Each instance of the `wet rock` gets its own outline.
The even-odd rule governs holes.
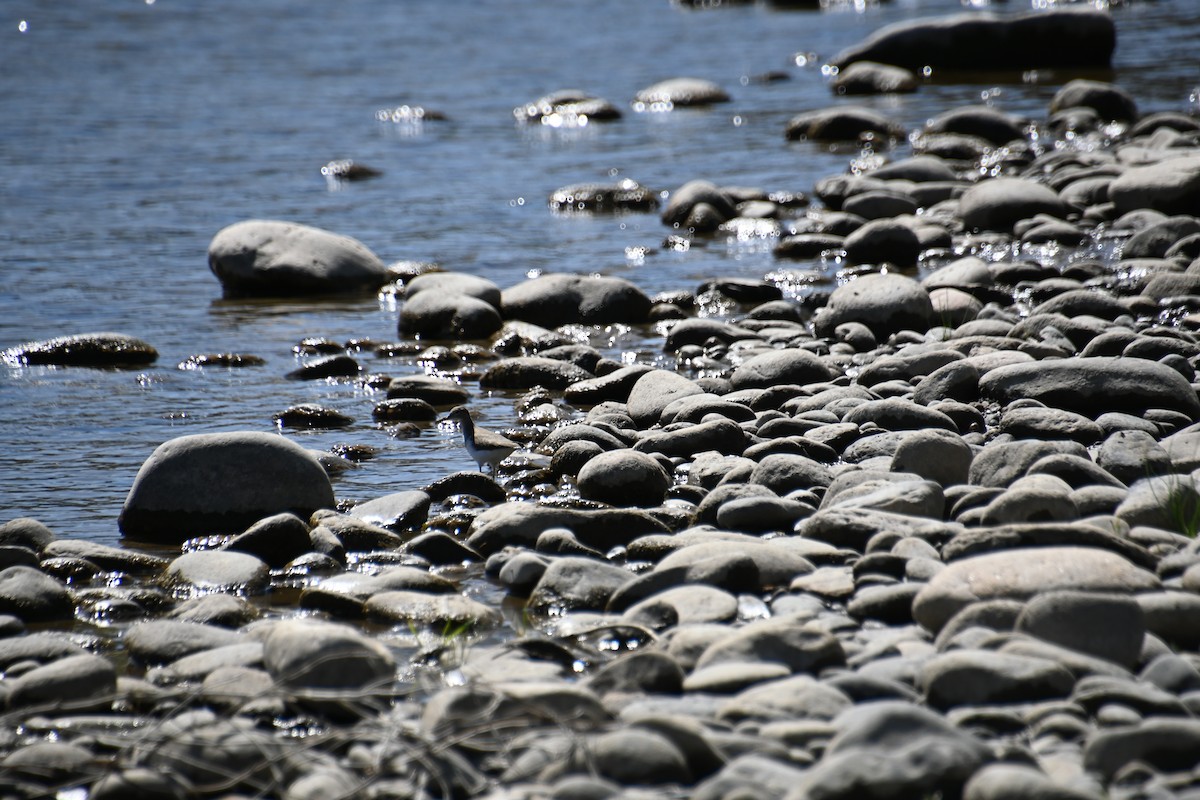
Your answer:
[[[353,418],[333,409],[309,403],[293,405],[272,417],[276,424],[282,427],[309,429],[319,429],[347,427],[353,423]]]
[[[729,95],[716,83],[703,79],[687,77],[678,77],[661,81],[638,91],[634,97],[635,110],[667,110],[673,107],[685,107],[706,106],[730,101]]]
[[[579,472],[576,483],[583,498],[620,506],[655,506],[661,503],[671,482],[670,477],[654,458],[636,451],[624,449],[600,454],[588,461]]]
[[[886,116],[867,108],[838,106],[830,108],[802,113],[791,118],[786,126],[785,135],[788,140],[811,140],[821,142],[854,141],[866,135],[899,138],[904,135],[904,128]]]
[[[121,333],[89,333],[61,337],[42,341],[29,342],[0,351],[0,360],[14,364],[103,367],[135,367],[153,363],[159,357],[156,349],[140,339]]]
[[[411,398],[421,400],[433,406],[452,406],[466,403],[470,396],[469,392],[459,384],[449,379],[425,375],[415,375],[391,379],[387,388],[387,398],[392,399]]]
[[[926,330],[932,318],[932,307],[927,291],[912,279],[892,273],[864,275],[834,291],[825,307],[819,311],[813,322],[818,336],[830,336],[837,326],[849,322],[859,322],[868,326],[878,338],[906,328]]]
[[[1138,118],[1137,102],[1129,92],[1111,83],[1082,79],[1074,79],[1063,85],[1055,94],[1050,103],[1049,109],[1052,113],[1071,108],[1085,107],[1095,110],[1101,119],[1117,121],[1132,122]]]
[[[622,568],[588,558],[576,557],[564,557],[552,561],[530,595],[529,606],[535,609],[590,609],[603,610],[614,592],[633,577],[632,573]]]
[[[1031,180],[1016,178],[994,178],[980,183],[965,192],[959,201],[959,212],[966,227],[970,229],[1011,232],[1017,222],[1042,214],[1060,218],[1065,217],[1068,211],[1067,206],[1051,188]]]
[[[13,709],[31,709],[40,712],[53,708],[79,713],[89,711],[104,711],[110,708],[116,694],[117,678],[115,666],[107,659],[89,653],[61,659],[26,672],[8,682],[8,708]]]
[[[16,546],[28,549],[36,553],[41,552],[43,548],[55,540],[56,536],[52,530],[36,519],[25,517],[18,517],[0,525],[0,546]]]
[[[456,340],[483,340],[502,329],[503,321],[496,306],[476,297],[447,290],[423,291],[405,299],[401,309],[398,327],[400,336]]]
[[[836,94],[843,95],[861,95],[907,93],[916,91],[919,85],[915,73],[903,68],[866,61],[858,61],[848,65],[838,72],[831,85]]]
[[[333,508],[334,498],[328,475],[313,454],[279,435],[247,432],[182,436],[160,445],[139,470],[117,521],[121,530],[127,537],[152,541],[177,542],[196,535],[206,535],[216,532],[240,532],[257,520],[276,513],[291,512],[305,518],[318,508]]]
[[[211,625],[174,620],[152,620],[137,623],[128,629],[124,638],[126,648],[132,656],[146,663],[167,663],[198,652],[243,642],[241,634]]]
[[[504,290],[502,294],[502,305],[506,319],[521,320],[550,328],[568,324],[600,325],[615,323],[640,324],[647,320],[651,301],[640,289],[624,279],[566,274],[547,274],[526,281]]]
[[[842,69],[852,62],[869,60],[919,70],[927,66],[946,71],[1006,70],[1061,67],[1109,67],[1116,44],[1115,24],[1108,13],[1091,9],[1062,8],[1021,14],[966,13],[901,22],[883,27],[862,42],[842,51],[830,63]]]
[[[1017,620],[1016,630],[1073,650],[1092,655],[1133,669],[1139,661],[1146,629],[1143,613],[1137,602],[1130,597],[1067,590],[1043,593],[1031,599]]]
[[[869,264],[878,265],[889,264],[900,267],[912,267],[916,265],[922,246],[916,233],[909,226],[891,219],[873,219],[846,237],[844,247],[848,262],[853,265]],[[906,209],[904,213],[916,212],[914,207],[910,212]]]
[[[25,566],[12,566],[0,571],[0,613],[13,615],[26,624],[69,621],[74,617],[74,604],[68,591],[62,584],[37,569]]]
[[[43,559],[62,558],[83,559],[104,570],[123,572],[133,574],[144,574],[157,572],[167,565],[167,559],[130,548],[116,547],[86,540],[64,539],[57,539],[47,543],[41,551]]]
[[[172,610],[168,617],[176,620],[236,629],[256,619],[259,614],[258,610],[241,597],[225,594],[203,594],[181,603]]]
[[[431,502],[431,497],[426,492],[418,490],[408,490],[387,495],[355,505],[349,512],[349,516],[365,523],[396,532],[400,532],[419,528],[425,521]]]
[[[498,611],[479,602],[458,594],[433,594],[415,591],[386,591],[371,595],[364,605],[364,610],[368,618],[388,624],[410,624],[432,626],[440,630],[451,630],[466,626],[496,625],[502,620]]]
[[[506,359],[491,367],[480,377],[480,388],[519,390],[543,387],[553,390],[561,390],[578,381],[587,380],[594,377],[591,373],[569,362],[543,357],[531,356]]]
[[[228,295],[288,295],[370,291],[388,282],[387,269],[375,254],[355,239],[300,224],[263,220],[247,220],[224,228],[215,235],[208,248],[208,264]]]
[[[1158,589],[1159,581],[1153,574],[1139,568],[1115,553],[1088,547],[1041,547],[1034,549],[1019,548],[976,556],[952,563],[934,577],[913,602],[914,619],[935,633],[958,611],[979,600],[998,599],[1027,599],[1043,592],[1072,589],[1084,591],[1134,594]]]
[[[619,109],[608,101],[578,89],[563,89],[552,92],[526,104],[515,108],[514,115],[518,121],[531,123],[538,122],[551,126],[580,125],[593,121],[606,122],[620,119],[622,115]]]
[[[574,184],[556,190],[549,198],[549,205],[552,210],[562,213],[584,212],[599,213],[634,212],[651,212],[657,210],[659,206],[658,194],[630,179],[624,179],[613,184],[595,183]]]
[[[313,547],[307,524],[294,514],[278,514],[260,520],[225,544],[224,549],[250,554],[260,559],[272,568],[279,568],[301,555],[311,551]]]
[[[276,622],[264,640],[263,663],[268,673],[282,687],[309,701],[327,701],[318,706],[339,717],[352,712],[361,704],[372,702],[372,696],[389,696],[395,676],[395,660],[386,647],[349,626],[306,619],[293,619]]]
[[[269,565],[251,554],[229,550],[197,550],[183,554],[172,562],[163,576],[163,584],[171,590],[200,592],[209,591],[259,592],[265,589],[269,581]]]
[[[994,107],[983,105],[954,108],[937,115],[926,125],[926,131],[937,134],[944,133],[953,133],[977,137],[997,146],[1025,138],[1020,121],[1016,118]]]
[[[1139,209],[1151,209],[1167,214],[1194,214],[1200,201],[1200,156],[1186,155],[1179,157],[1166,159],[1154,164],[1129,168],[1110,184],[1109,197],[1114,204],[1117,212],[1121,214]]]

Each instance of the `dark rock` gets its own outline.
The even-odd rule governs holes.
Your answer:
[[[959,212],[967,229],[1011,232],[1017,222],[1042,214],[1060,218],[1065,217],[1068,212],[1067,206],[1053,190],[1042,184],[1026,179],[1001,177],[981,182],[965,192],[959,201]]]
[[[501,296],[505,318],[525,321],[549,328],[567,324],[591,325],[617,323],[640,324],[647,320],[651,304],[649,298],[638,288],[624,279],[567,274],[548,274],[526,281],[504,290]]]
[[[785,132],[786,138],[790,140],[811,140],[821,142],[854,141],[865,135],[877,135],[882,137],[899,138],[904,135],[903,127],[891,119],[869,108],[838,106],[795,115],[789,120]]]
[[[48,340],[25,343],[0,352],[0,360],[16,364],[103,367],[136,367],[152,363],[157,360],[158,354],[155,348],[140,339],[120,333],[91,333],[66,336]]]
[[[655,459],[643,453],[627,449],[602,453],[589,460],[578,473],[576,484],[583,498],[620,506],[655,506],[661,504],[672,479]]]
[[[56,580],[36,569],[24,566],[12,566],[0,571],[0,613],[12,615],[20,619],[24,624],[68,621],[74,618],[74,604],[67,589]]]

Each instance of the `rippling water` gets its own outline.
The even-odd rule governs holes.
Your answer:
[[[297,365],[291,348],[304,337],[396,339],[397,309],[375,298],[277,303],[225,301],[205,262],[208,241],[223,226],[245,218],[291,219],[357,237],[387,261],[424,259],[511,285],[538,271],[585,271],[628,277],[648,292],[693,287],[710,276],[760,277],[778,268],[766,242],[712,243],[679,253],[659,249],[666,232],[654,215],[593,218],[551,215],[545,200],[554,189],[571,183],[625,177],[668,191],[693,178],[808,192],[816,178],[844,170],[851,154],[782,139],[790,115],[834,103],[820,63],[887,22],[962,8],[949,0],[901,0],[880,4],[834,3],[822,11],[783,11],[762,3],[697,11],[659,0],[451,0],[365,0],[301,4],[289,0],[57,4],[15,1],[0,11],[0,193],[0,347],[71,333],[117,331],[145,338],[161,352],[157,365],[142,371],[0,367],[0,520],[34,515],[62,534],[115,543],[119,508],[140,465],[160,442],[188,433],[273,428],[272,415],[297,402],[319,402],[353,415],[359,422],[344,431],[286,434],[317,450],[342,442],[375,444],[382,454],[335,483],[339,498],[366,499],[472,466],[454,434],[431,427],[412,439],[391,439],[369,419],[376,397],[350,386],[285,381],[281,376]],[[1161,0],[1114,7],[1119,41],[1113,80],[1134,92],[1143,111],[1195,109],[1200,5],[1183,0]],[[514,125],[512,108],[558,88],[580,87],[626,108],[638,88],[680,74],[715,80],[733,94],[733,102],[704,111],[627,115],[615,124],[569,129]],[[863,100],[913,127],[945,108],[987,99],[1005,110],[1041,117],[1062,76],[1040,75],[1036,84],[927,84],[915,95]],[[223,351],[253,353],[268,360],[264,368],[181,371],[174,366],[192,354]],[[319,167],[335,158],[352,158],[384,172],[379,179],[340,186],[327,183]],[[416,125],[377,121],[376,111],[405,104],[425,106],[449,118]],[[476,398],[487,424],[511,422],[509,397]],[[414,363],[361,356],[370,371],[398,375],[421,371]],[[633,331],[611,345],[650,358],[654,352]],[[758,83],[753,77],[782,70],[790,80]],[[995,6],[1004,13],[1029,7],[1014,1]]]

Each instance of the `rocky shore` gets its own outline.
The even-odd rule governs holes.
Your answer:
[[[1017,119],[991,106],[953,108],[915,132],[845,103],[798,115],[780,137],[886,148],[907,136],[914,154],[874,160],[813,182],[812,199],[769,188],[728,187],[689,175],[666,197],[632,183],[565,187],[549,199],[558,213],[660,213],[667,247],[751,235],[771,238],[781,270],[836,272],[834,284],[799,301],[776,281],[725,277],[651,297],[626,279],[559,273],[502,288],[483,277],[410,264],[386,266],[360,241],[284,221],[247,220],[215,234],[208,263],[228,294],[390,291],[403,300],[397,342],[327,347],[290,379],[331,381],[366,394],[379,425],[420,432],[482,392],[512,398],[512,420],[502,433],[523,446],[493,474],[465,471],[352,506],[337,499],[337,473],[356,453],[313,453],[282,435],[246,432],[181,436],[148,455],[121,512],[122,547],[67,538],[26,517],[0,524],[0,796],[20,798],[590,798],[1082,800],[1200,796],[1200,119],[1174,113],[1143,114],[1119,86],[1079,79],[1063,85],[1042,120]],[[30,343],[3,354],[13,364],[141,366],[158,357],[152,345],[115,332]],[[663,359],[635,364],[583,341],[612,326],[636,328],[660,341]],[[621,114],[598,99],[568,90],[517,108],[521,115]],[[1093,14],[1073,30],[1077,66],[1108,61],[1112,27]],[[640,103],[722,103],[720,89],[684,79],[649,88]],[[436,365],[439,376],[372,375],[358,361],[373,349]],[[865,86],[913,89],[914,76],[846,54]],[[279,415],[282,428],[339,424],[335,410],[301,405]],[[889,52],[913,33],[893,30],[863,43],[863,53]],[[250,355],[209,354],[196,364],[249,364]]]

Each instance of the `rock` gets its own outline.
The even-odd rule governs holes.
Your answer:
[[[623,449],[600,454],[588,461],[578,473],[576,484],[583,498],[620,506],[655,506],[661,504],[672,479],[654,458],[633,450]]]
[[[827,381],[832,377],[828,368],[817,356],[806,350],[789,348],[780,350],[773,350],[753,356],[740,364],[730,377],[734,389],[763,388],[786,384],[804,385]]]
[[[749,720],[766,721],[827,720],[832,719],[852,705],[850,698],[840,691],[807,675],[791,675],[746,688],[721,706],[717,717],[724,722],[741,722]]]
[[[1149,718],[1136,725],[1097,731],[1086,740],[1083,752],[1083,768],[1098,774],[1106,784],[1130,762],[1140,762],[1163,773],[1189,770],[1194,766],[1197,749],[1200,745],[1200,721],[1188,719]]]
[[[502,305],[506,319],[521,320],[549,328],[568,324],[601,325],[615,323],[638,324],[646,322],[651,304],[649,299],[640,289],[624,279],[567,274],[545,274],[503,290]]]
[[[805,777],[806,771],[785,761],[749,751],[729,760],[728,764],[715,775],[698,786],[692,796],[696,800],[719,800],[738,797],[769,798],[784,797]]]
[[[568,403],[587,406],[596,405],[605,401],[626,402],[635,383],[641,376],[654,370],[646,365],[630,365],[611,372],[606,375],[574,383],[564,391],[564,400]]]
[[[710,318],[685,318],[672,323],[664,344],[664,351],[674,353],[688,345],[703,345],[711,339],[716,339],[726,344],[741,340],[758,338],[756,333],[746,328]]]
[[[710,450],[729,455],[741,454],[746,446],[746,434],[738,424],[726,419],[719,419],[674,430],[648,434],[636,442],[634,449],[639,452],[648,453],[660,453],[666,456],[688,456]]]
[[[49,528],[36,519],[25,517],[18,517],[0,525],[0,546],[15,546],[28,549],[36,554],[56,539],[54,532]]]
[[[417,489],[393,493],[358,504],[351,508],[348,514],[354,519],[398,533],[420,528],[425,522],[432,499],[428,493]]]
[[[672,402],[680,397],[702,394],[703,390],[696,383],[677,373],[665,370],[654,370],[643,375],[635,382],[629,394],[627,405],[629,413],[639,427],[645,427],[657,423],[666,407]]]
[[[407,282],[404,287],[404,297],[407,302],[424,293],[447,295],[463,295],[483,301],[497,310],[501,309],[502,293],[499,287],[492,281],[472,274],[460,272],[433,272],[417,276]]]
[[[967,229],[1011,232],[1017,222],[1042,214],[1058,218],[1066,217],[1069,209],[1053,190],[1042,184],[1027,179],[1003,177],[982,181],[966,191],[959,201],[959,213]]]
[[[963,791],[963,800],[1097,800],[1095,794],[1056,783],[1042,771],[1034,767],[1016,763],[993,763],[980,768],[967,782]]]
[[[1099,425],[1083,415],[1061,410],[1042,407],[1022,407],[1006,410],[1002,416],[999,427],[1000,432],[1009,434],[1016,439],[1053,440],[1069,439],[1087,446],[1099,442],[1103,437],[1103,433]]]
[[[495,306],[479,298],[447,291],[423,291],[404,301],[400,311],[398,330],[401,336],[454,340],[476,340],[485,339],[500,330],[504,324],[500,314]]]
[[[1200,200],[1200,156],[1192,154],[1163,160],[1155,164],[1128,168],[1109,185],[1109,198],[1114,204],[1117,213],[1122,214],[1139,209],[1151,209],[1170,215],[1194,213]]]
[[[268,586],[270,569],[265,562],[250,554],[229,550],[195,550],[176,558],[167,569],[162,580],[167,588],[177,591],[204,592],[214,591],[257,592],[264,590]]]
[[[1115,24],[1107,12],[1090,9],[1061,8],[1021,14],[966,13],[894,23],[878,30],[862,42],[840,52],[829,62],[840,69],[856,61],[876,61],[917,71],[927,66],[948,71],[1024,70],[1038,68],[1109,67],[1116,44]]]
[[[0,761],[0,769],[6,776],[6,781],[16,788],[22,789],[25,796],[49,796],[46,792],[37,790],[56,785],[87,783],[100,771],[94,752],[78,744],[55,741],[41,741],[12,748]]]
[[[437,594],[415,591],[385,591],[371,595],[364,605],[364,610],[368,618],[388,624],[401,624],[429,626],[442,631],[471,627],[500,624],[502,618],[498,611],[477,601],[456,593]]]
[[[844,665],[846,657],[840,642],[827,632],[806,628],[787,618],[777,618],[753,622],[722,637],[705,649],[695,665],[696,669],[724,662],[757,662],[778,663],[787,667],[794,673],[815,673],[825,668]]]
[[[170,619],[236,629],[258,618],[259,611],[243,598],[225,594],[202,594],[177,605],[168,615]]]
[[[884,218],[871,220],[845,238],[844,247],[848,263],[852,265],[870,264],[875,265],[889,264],[904,268],[915,267],[923,248],[916,233],[909,226],[891,219]]]
[[[1169,366],[1144,359],[1128,358],[1094,357],[1090,358],[1064,358],[998,367],[980,378],[980,390],[984,396],[1004,404],[1020,398],[1035,399],[1049,406],[1092,416],[1109,411],[1140,413],[1149,408],[1162,408],[1180,411],[1194,420],[1200,417],[1200,399],[1184,378]]]
[[[347,625],[323,622],[311,619],[290,619],[275,623],[264,640],[263,662],[266,670],[281,687],[307,701],[317,701],[320,708],[337,717],[356,716],[355,710],[363,704],[371,705],[374,697],[390,697],[395,676],[396,661],[386,647]]]
[[[161,774],[154,770],[141,767],[132,767],[126,769],[110,771],[94,783],[88,793],[89,800],[186,800],[185,790],[171,776]]]
[[[226,227],[215,235],[208,248],[208,264],[228,295],[288,295],[372,291],[388,281],[387,269],[377,256],[357,240],[312,227],[293,223],[263,220],[246,220]]]
[[[108,332],[71,335],[48,340],[23,343],[0,352],[0,360],[13,364],[34,365],[108,367],[135,367],[153,363],[158,357],[157,350],[144,341],[125,334]]]
[[[676,227],[686,226],[698,206],[706,206],[711,209],[719,223],[735,218],[738,214],[733,199],[719,187],[709,181],[693,180],[685,184],[673,192],[661,216],[661,220],[664,224]]]
[[[1057,455],[1068,455],[1086,459],[1088,455],[1083,446],[1075,442],[1063,441],[1046,442],[1030,441],[1014,441],[988,445],[974,455],[969,472],[969,480],[971,484],[988,487],[1007,487],[1027,473],[1033,465],[1045,458]]]
[[[833,481],[833,474],[829,467],[805,456],[779,453],[766,456],[755,465],[749,479],[750,483],[765,486],[781,496],[797,489],[808,489],[814,487],[826,487]]]
[[[1065,590],[1039,594],[1029,601],[1017,621],[1016,630],[1073,650],[1105,659],[1131,669],[1138,664],[1146,631],[1143,613],[1136,600],[1122,596]]]
[[[682,682],[684,691],[717,694],[734,694],[752,686],[789,677],[791,674],[788,668],[780,664],[751,662],[743,663],[727,662],[717,664],[694,671]],[[744,709],[738,704],[734,709],[732,716],[737,719],[759,716],[758,712],[763,709]],[[770,714],[761,714],[765,719]]]
[[[832,721],[837,733],[829,743],[821,761],[801,777],[786,796],[790,800],[805,798],[861,798],[958,796],[969,777],[991,758],[988,748],[970,735],[955,728],[933,712],[908,702],[887,700],[863,703],[847,710]]]
[[[676,660],[666,653],[657,651],[647,651],[628,654],[606,664],[587,680],[587,687],[601,695],[613,692],[677,694],[682,691],[684,672]]]
[[[1142,229],[1127,240],[1122,250],[1122,260],[1164,258],[1172,247],[1186,237],[1200,232],[1200,220],[1185,214],[1171,217]]]
[[[328,476],[315,455],[280,435],[252,432],[194,434],[173,439],[159,446],[139,470],[118,518],[118,526],[128,538],[177,543],[193,536],[223,532],[238,533],[257,520],[277,513],[292,512],[305,519],[319,508],[332,508],[335,502]]]
[[[956,431],[956,425],[949,417],[933,409],[895,398],[887,398],[878,400],[868,400],[849,410],[843,417],[843,421],[861,426],[871,423],[886,431],[921,431],[934,428],[950,431]]]
[[[688,568],[679,571],[678,580],[683,584],[649,594],[639,603],[630,604],[635,597],[635,593],[628,591],[636,585],[637,580],[624,584],[610,599],[608,610],[625,610],[630,618],[637,618],[647,604],[659,606],[669,606],[675,610],[678,625],[714,622],[729,622],[736,618],[738,611],[738,599],[729,592],[709,585],[685,583],[688,579]],[[661,576],[664,572],[653,572],[650,576]],[[670,576],[668,583],[675,583],[676,577]]]
[[[967,483],[973,456],[971,448],[956,433],[933,428],[915,432],[901,441],[892,457],[891,472],[911,472],[927,480],[934,481],[945,487]]]
[[[934,656],[923,666],[919,684],[931,706],[944,709],[967,705],[981,705],[1035,701],[1063,698],[1069,695],[1075,683],[1075,678],[1069,670],[1051,660],[979,650],[956,650]]]
[[[480,378],[480,387],[486,389],[528,390],[539,387],[555,390],[562,390],[573,383],[590,379],[594,377],[591,373],[572,363],[555,359],[535,356],[508,358],[488,368]]]
[[[819,311],[814,320],[814,327],[819,336],[830,337],[837,326],[849,322],[859,322],[868,326],[878,338],[905,329],[926,330],[934,316],[928,292],[913,279],[893,273],[864,275],[834,290],[826,306]]]
[[[730,101],[730,97],[719,85],[707,80],[688,77],[678,77],[661,81],[638,91],[634,97],[635,110],[668,110],[673,107],[706,106]]]
[[[976,137],[996,146],[1001,146],[1013,141],[1024,139],[1024,134],[1020,120],[991,106],[982,105],[953,108],[939,114],[926,124],[926,132],[936,134],[952,133]]]
[[[572,124],[581,125],[591,121],[607,122],[620,119],[622,115],[619,109],[608,101],[591,95],[579,89],[564,89],[553,92],[514,109],[514,115],[519,121],[532,123],[537,122],[544,124]]]
[[[1050,103],[1049,110],[1053,113],[1070,108],[1084,107],[1094,109],[1103,120],[1131,122],[1138,118],[1137,102],[1129,92],[1111,83],[1082,79],[1074,79],[1063,85],[1055,94]]]
[[[831,85],[836,94],[843,95],[860,95],[906,93],[915,92],[919,85],[915,74],[908,69],[867,61],[858,61],[848,65],[838,72]]]
[[[903,127],[888,117],[868,108],[851,106],[839,106],[799,114],[791,118],[786,126],[785,135],[788,140],[799,140],[806,139],[821,142],[854,141],[865,135],[875,135],[883,137],[899,138],[904,135]]]
[[[469,399],[470,393],[456,382],[445,378],[425,375],[415,375],[391,379],[386,392],[388,399],[400,399],[409,398],[418,399],[434,406],[451,406],[465,404]]]
[[[271,516],[258,521],[224,545],[224,549],[250,554],[260,559],[272,568],[281,568],[294,559],[314,549],[307,524],[297,516],[285,513]]]
[[[692,776],[682,753],[666,737],[651,731],[633,728],[601,734],[588,742],[588,765],[600,775],[625,785],[643,785],[686,784],[691,782]]]
[[[530,594],[529,607],[536,609],[590,609],[603,610],[614,592],[633,578],[632,573],[623,568],[588,558],[567,556],[552,561]]]
[[[76,713],[92,711],[103,712],[111,708],[117,689],[117,676],[115,666],[107,659],[90,653],[62,658],[49,664],[33,668],[8,682],[8,709],[25,709],[42,714],[51,708]]]
[[[615,509],[583,510],[542,506],[524,502],[509,502],[492,507],[477,515],[472,522],[467,545],[487,557],[507,545],[520,545],[533,547],[541,533],[552,528],[566,528],[572,531],[582,543],[601,552],[607,552],[617,546],[625,545],[643,535],[669,532],[667,526],[644,511],[636,509]]]
[[[1041,547],[1034,549],[1019,548],[976,556],[952,563],[934,577],[914,601],[913,614],[918,623],[936,633],[956,613],[972,603],[982,600],[1007,598],[1024,600],[1044,592],[1069,589],[1094,592],[1136,593],[1154,591],[1160,584],[1153,574],[1138,568],[1122,557],[1108,551],[1084,547]]]
[[[1132,526],[1149,526],[1171,531],[1194,538],[1200,516],[1200,477],[1189,475],[1164,475],[1139,479],[1130,486],[1128,495],[1113,512],[1116,517]]]
[[[630,179],[623,179],[615,183],[590,183],[574,184],[555,190],[548,200],[551,210],[561,213],[574,213],[585,212],[592,213],[649,212],[656,211],[659,206],[658,193],[641,185]]]
[[[124,639],[124,644],[131,655],[143,662],[152,664],[171,662],[192,654],[245,641],[241,634],[211,625],[174,620],[150,620],[136,623],[127,630]]]
[[[0,570],[0,613],[15,616],[26,624],[70,621],[74,618],[75,606],[67,589],[56,580],[34,568],[20,565]]]

